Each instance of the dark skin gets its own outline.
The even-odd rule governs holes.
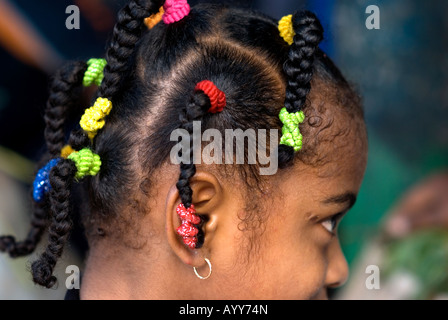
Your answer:
[[[246,230],[242,225],[247,206],[244,190],[248,187],[244,182],[221,176],[218,166],[199,165],[196,175],[192,178],[193,200],[197,213],[207,217],[204,227],[205,239],[203,248],[192,250],[187,248],[175,230],[181,223],[175,209],[181,201],[176,186],[179,167],[168,163],[162,167],[156,177],[157,191],[153,197],[145,199],[145,206],[152,209],[138,221],[139,248],[132,249],[125,245],[111,244],[107,238],[94,244],[90,252],[81,289],[81,299],[327,299],[326,289],[342,285],[348,277],[348,267],[337,237],[337,226],[340,219],[353,205],[360,187],[366,166],[367,152],[367,140],[363,122],[355,120],[332,105],[326,110],[334,114],[334,124],[324,133],[330,136],[340,131],[343,126],[352,125],[346,134],[337,137],[330,143],[322,143],[319,153],[332,160],[321,166],[307,165],[299,161],[291,168],[279,170],[276,175],[268,177],[259,206],[262,222],[255,230]],[[206,276],[210,270],[204,258],[210,259],[213,269],[211,276],[206,280],[199,279],[192,270],[195,266],[200,275]],[[122,214],[132,214],[131,210]]]

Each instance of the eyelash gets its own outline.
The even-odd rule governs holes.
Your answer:
[[[326,230],[334,236],[336,235],[335,230],[337,226],[343,215],[343,213],[339,213],[337,214],[336,214],[323,221],[322,224]]]

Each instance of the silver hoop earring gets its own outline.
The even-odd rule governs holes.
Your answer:
[[[196,267],[193,267],[194,272],[197,277],[202,280],[206,280],[207,279],[211,276],[212,270],[212,266],[210,260],[206,258],[204,258],[204,259],[208,265],[209,267],[209,271],[208,275],[204,277],[198,274]]]

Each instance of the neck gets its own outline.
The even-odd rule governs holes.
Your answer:
[[[82,300],[92,300],[104,299],[111,300],[156,299],[183,299],[188,298],[189,292],[181,289],[176,281],[183,272],[187,273],[186,267],[178,263],[171,257],[165,253],[151,251],[150,255],[144,248],[140,249],[125,248],[110,250],[110,245],[104,244],[96,244],[89,254],[82,280],[80,295]],[[156,262],[153,257],[157,257]],[[184,278],[189,278],[186,274]]]

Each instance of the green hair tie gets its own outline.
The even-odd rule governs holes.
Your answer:
[[[79,151],[71,153],[67,158],[75,162],[77,168],[77,172],[75,176],[76,179],[81,179],[88,175],[95,176],[100,171],[101,163],[100,157],[89,149],[85,148]]]
[[[87,63],[88,67],[84,75],[83,82],[83,86],[87,87],[92,85],[93,83],[97,85],[98,86],[100,86],[102,81],[104,77],[103,70],[107,63],[105,59],[100,59],[92,58],[87,61]]]
[[[282,135],[280,143],[294,148],[294,151],[299,151],[302,147],[302,140],[303,138],[301,132],[300,134],[299,125],[304,121],[305,117],[303,111],[299,111],[294,113],[289,113],[285,107],[280,110],[279,118],[283,124],[282,131]]]

